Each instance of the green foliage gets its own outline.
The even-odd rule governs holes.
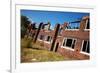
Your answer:
[[[25,16],[21,15],[21,37],[22,39],[25,35],[27,30],[28,24],[30,24],[30,23],[29,19]]]
[[[26,28],[28,27],[28,23],[29,25],[30,23],[29,19],[25,16],[21,15],[21,26],[24,26]]]

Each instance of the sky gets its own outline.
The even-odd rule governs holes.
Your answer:
[[[38,10],[21,10],[21,15],[23,15],[29,18],[29,19],[33,24],[33,22],[37,23],[37,27],[40,22],[46,23],[49,22],[51,23],[51,28],[54,28],[55,24],[59,23],[62,24],[65,22],[72,22],[82,18],[84,16],[89,16],[89,13],[75,12],[69,12],[55,11],[46,11],[40,10],[42,11]],[[73,27],[76,25],[71,25]]]

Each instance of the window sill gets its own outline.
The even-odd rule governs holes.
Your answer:
[[[52,42],[44,41],[46,43],[50,44]]]
[[[50,44],[52,43],[44,40],[42,40],[39,39],[37,40]]]
[[[79,29],[66,29],[64,30],[73,31],[79,31]]]
[[[73,51],[75,50],[69,47],[61,46],[61,48],[67,49]]]
[[[80,53],[87,55],[91,55],[89,53],[83,52],[81,51]]]
[[[90,31],[90,29],[84,29],[84,31]]]

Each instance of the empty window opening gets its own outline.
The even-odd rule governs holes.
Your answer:
[[[88,41],[83,40],[82,48],[82,52],[89,53],[90,53],[90,42]]]
[[[50,36],[47,36],[47,41],[50,41]]]
[[[90,22],[89,18],[86,22],[86,28],[84,29],[90,29]]]
[[[70,22],[69,25],[65,28],[68,29],[79,29],[80,27],[80,21],[73,21],[75,22]]]
[[[40,35],[40,40],[43,40],[44,38],[44,36],[42,35]]]
[[[73,49],[74,49],[76,41],[76,39],[70,38],[66,38],[65,40],[64,38],[63,46],[65,47],[69,47]]]

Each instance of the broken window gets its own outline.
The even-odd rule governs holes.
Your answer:
[[[44,38],[44,36],[42,35],[40,35],[40,40],[43,40]]]
[[[67,39],[66,44],[66,46],[71,47],[72,43],[72,39]]]
[[[90,53],[90,43],[87,39],[87,41],[83,40],[82,48],[82,52]]]
[[[69,25],[65,28],[68,29],[79,29],[80,27],[80,21],[73,21],[75,22],[70,22]]]
[[[90,29],[90,20],[88,18],[86,25],[86,29]]]
[[[63,46],[72,48],[73,49],[74,49],[76,41],[76,39],[70,38],[66,38],[65,40],[64,38]]]
[[[51,36],[47,36],[47,40],[45,41],[51,42],[52,38]]]
[[[63,46],[65,46],[66,40],[67,39],[64,39]]]
[[[76,41],[77,40],[74,40],[72,46],[73,50],[76,42]]]

